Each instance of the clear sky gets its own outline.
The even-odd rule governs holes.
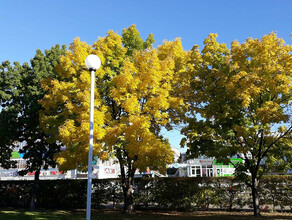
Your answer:
[[[219,33],[218,42],[225,42],[228,46],[235,39],[242,43],[248,37],[258,38],[273,31],[287,43],[292,44],[292,37],[288,38],[292,31],[292,0],[207,0],[203,1],[187,0],[147,0],[142,1],[134,0],[110,0],[104,1],[92,0],[1,0],[0,25],[1,29],[0,40],[0,62],[5,60],[27,62],[34,56],[36,49],[46,50],[57,44],[64,44],[69,45],[76,36],[90,44],[97,40],[97,38],[105,36],[108,30],[113,30],[121,34],[123,28],[135,23],[144,40],[149,33],[153,33],[156,41],[155,46],[160,45],[164,39],[171,40],[181,36],[185,50],[191,49],[194,44],[198,44],[202,49],[202,43],[209,33]],[[181,136],[176,132],[165,132],[172,145],[178,147]]]

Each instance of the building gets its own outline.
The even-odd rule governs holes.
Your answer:
[[[7,170],[0,167],[0,180],[34,180],[35,174],[35,172],[30,172],[24,176],[20,176],[18,173],[19,171],[24,169],[26,165],[26,161],[27,160],[23,159],[23,154],[19,154],[17,151],[13,151],[12,154],[11,160],[16,161],[16,168],[12,168]],[[40,174],[40,179],[60,179],[71,178],[71,172],[64,173],[59,171],[58,168],[50,168],[47,170],[41,169]]]
[[[218,163],[216,159],[203,157],[194,159],[187,160],[185,153],[180,153],[178,149],[173,149],[175,155],[174,158],[175,163],[168,165],[166,174],[162,174],[156,171],[148,169],[144,172],[140,172],[138,168],[135,173],[136,178],[147,176],[148,177],[213,177],[233,176],[235,171],[234,164],[238,163],[242,163],[242,159],[231,159],[231,163],[229,165]],[[102,179],[115,178],[119,178],[121,174],[119,164],[117,158],[110,158],[108,161],[104,161],[97,159],[93,163],[93,178]],[[21,177],[17,172],[25,168],[26,162],[22,155],[15,151],[12,154],[11,160],[17,161],[16,168],[7,170],[0,168],[0,180],[33,180],[35,173],[33,172]],[[76,170],[71,170],[64,173],[55,168],[50,167],[48,170],[41,170],[40,175],[40,179],[83,179],[87,178],[87,172],[81,172]]]
[[[187,160],[185,155],[183,153],[180,158],[181,158],[181,162],[179,163],[175,163],[168,166],[167,176],[170,177],[213,177],[234,176],[235,169],[233,164],[240,163],[238,162],[242,163],[242,159],[238,158],[231,159],[231,163],[227,165],[222,164],[217,162],[216,159],[212,158],[205,158],[205,157]]]

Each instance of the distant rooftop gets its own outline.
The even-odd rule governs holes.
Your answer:
[[[13,151],[12,154],[11,159],[23,158],[23,154],[18,153],[18,151]]]

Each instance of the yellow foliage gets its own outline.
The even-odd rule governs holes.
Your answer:
[[[291,46],[285,45],[283,40],[277,37],[275,33],[271,33],[271,34],[263,36],[261,40],[249,38],[245,43],[240,44],[236,41],[232,42],[231,49],[232,58],[231,65],[231,70],[235,70],[235,74],[232,77],[229,83],[229,87],[235,95],[243,100],[243,106],[246,107],[255,101],[255,97],[269,92],[274,99],[273,102],[277,103],[281,96],[289,94],[291,91],[291,78],[292,68]],[[259,114],[263,114],[264,106],[259,110]]]
[[[76,38],[70,46],[69,51],[60,60],[60,65],[57,69],[60,79],[43,80],[43,88],[47,91],[47,95],[40,102],[45,110],[41,114],[42,126],[57,139],[66,145],[66,150],[57,155],[57,160],[62,170],[77,168],[82,170],[86,169],[88,150],[89,122],[90,73],[86,69],[84,61],[87,56],[92,53],[100,57],[103,66],[96,72],[95,108],[94,117],[94,154],[102,159],[106,159],[119,148],[127,151],[127,155],[131,158],[138,158],[134,165],[142,170],[148,167],[155,169],[165,169],[167,163],[172,163],[173,154],[168,143],[154,134],[153,126],[163,126],[170,123],[171,117],[168,112],[170,107],[178,109],[184,104],[183,99],[176,96],[175,83],[181,82],[177,79],[184,75],[187,54],[182,48],[180,40],[166,41],[157,49],[134,50],[129,57],[127,51],[122,42],[122,37],[110,30],[106,37],[100,38],[90,46]],[[187,84],[185,80],[183,87]]]
[[[244,153],[246,157],[251,154],[251,161],[257,163],[264,158],[268,158],[272,154],[279,154],[277,158],[291,152],[288,140],[291,135],[291,128],[279,127],[277,132],[272,132],[275,128],[283,124],[289,125],[290,109],[292,94],[291,82],[292,72],[292,47],[284,43],[274,32],[259,39],[248,38],[243,44],[237,41],[231,42],[231,49],[228,49],[224,43],[220,44],[217,40],[217,34],[210,34],[204,42],[204,49],[200,52],[196,44],[188,53],[185,72],[190,82],[186,89],[187,93],[181,92],[182,96],[190,104],[184,106],[186,115],[185,121],[189,125],[181,131],[187,136],[185,143],[190,149],[191,154],[195,156],[201,154],[213,157],[221,157],[232,156],[239,153]],[[285,150],[281,156],[276,147],[280,147]],[[198,115],[204,119],[200,121],[195,120]]]

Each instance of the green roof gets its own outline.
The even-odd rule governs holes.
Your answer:
[[[240,158],[231,158],[230,160],[232,163],[225,164],[221,163],[218,163],[216,159],[214,160],[214,164],[217,165],[232,165],[233,162],[234,163],[242,163],[243,160]]]
[[[13,151],[12,154],[12,158],[11,156],[12,160],[14,158],[20,158],[20,157],[17,151]]]

